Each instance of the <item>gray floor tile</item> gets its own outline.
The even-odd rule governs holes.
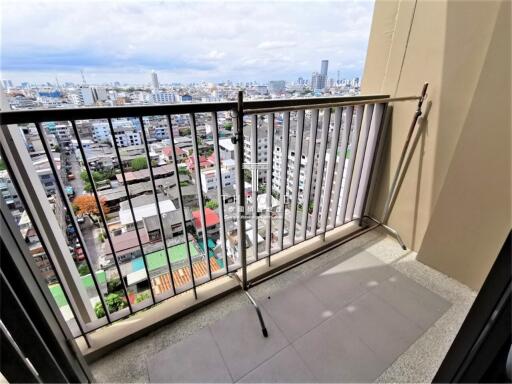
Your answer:
[[[290,342],[294,341],[325,320],[334,314],[325,307],[320,300],[301,284],[295,284],[270,297],[262,303],[264,308]]]
[[[342,262],[330,267],[329,270],[338,274],[345,273],[350,275],[361,282],[364,285],[370,288],[374,287],[380,282],[385,280],[395,274],[396,274],[396,270],[382,262],[377,258],[366,251],[362,251],[356,255]]]
[[[333,312],[337,312],[349,303],[377,286],[395,273],[394,269],[386,265],[373,256],[366,252],[363,252],[345,261],[330,266],[316,275],[306,280],[303,284]]]
[[[209,328],[206,327],[182,341],[154,355],[149,357],[147,362],[150,382],[233,382],[223,361],[222,357]]]
[[[324,305],[328,310],[334,313],[341,309],[350,302],[362,295],[369,289],[362,284],[361,281],[346,273],[328,270],[320,274],[312,277],[304,282],[304,286],[316,296]]]
[[[309,370],[293,347],[290,345],[271,358],[242,378],[239,382],[246,383],[297,383],[314,382],[314,378]]]
[[[318,382],[372,382],[389,366],[383,361],[356,335],[350,329],[347,321],[340,313],[322,324],[296,341],[293,345]]]
[[[398,310],[401,314],[415,322],[419,326],[426,330],[450,307],[450,303],[436,294],[418,284],[412,280],[400,274],[396,274],[385,281],[372,291],[374,293]]]
[[[423,334],[424,330],[408,318],[404,316],[382,299],[370,291],[347,306],[341,312],[348,321],[350,329],[368,346],[375,352],[380,359],[390,364]]]
[[[210,326],[213,335],[220,349],[232,377],[236,381],[268,359],[288,345],[288,341],[265,311],[262,311],[268,332],[268,338],[263,337],[256,313],[252,306],[234,312],[225,318],[217,322]]]

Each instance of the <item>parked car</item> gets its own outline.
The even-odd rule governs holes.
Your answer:
[[[70,181],[75,179],[75,177],[73,173],[68,173],[67,176],[67,180]]]

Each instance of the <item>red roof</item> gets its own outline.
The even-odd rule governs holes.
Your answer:
[[[210,167],[214,164],[210,159],[205,157],[206,156],[201,155],[199,158],[200,168],[205,168]],[[192,157],[194,156],[190,156],[187,161],[187,165],[190,170],[194,170],[195,168],[195,159]]]
[[[179,147],[175,147],[176,151],[176,155],[179,156],[183,155],[187,155],[188,153],[184,150]]]
[[[209,208],[204,208],[205,213],[206,227],[211,227],[219,224],[220,220],[219,216],[216,212]],[[196,228],[197,229],[201,229],[201,217],[200,212],[198,209],[197,211],[193,211],[192,214],[194,220],[194,224]]]
[[[167,146],[163,148],[162,147],[162,152],[165,156],[170,157],[172,156],[172,148],[171,146]],[[176,155],[176,156],[180,156],[185,155],[188,153],[179,147],[175,147]]]

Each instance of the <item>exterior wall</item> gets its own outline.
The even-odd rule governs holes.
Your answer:
[[[506,1],[391,1],[378,0],[376,4],[362,86],[362,94],[382,93],[399,96],[418,94],[424,81],[429,81],[427,115],[422,122],[420,135],[389,222],[402,236],[407,245],[418,253],[419,260],[475,289],[479,289],[511,226],[511,185],[510,54],[510,3]],[[415,108],[414,103],[395,103],[389,131],[384,150],[382,169],[376,188],[372,214],[381,218],[385,200]]]

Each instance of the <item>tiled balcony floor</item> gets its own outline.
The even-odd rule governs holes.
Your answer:
[[[242,293],[236,293],[203,308],[107,356],[92,366],[93,374],[101,381],[202,382],[360,382],[383,381],[427,381],[431,379],[458,329],[474,297],[474,293],[467,288],[414,260],[414,254],[402,251],[394,241],[379,232],[370,232],[355,240],[260,285],[251,290],[261,306],[269,334],[267,339],[262,336],[255,311]]]

